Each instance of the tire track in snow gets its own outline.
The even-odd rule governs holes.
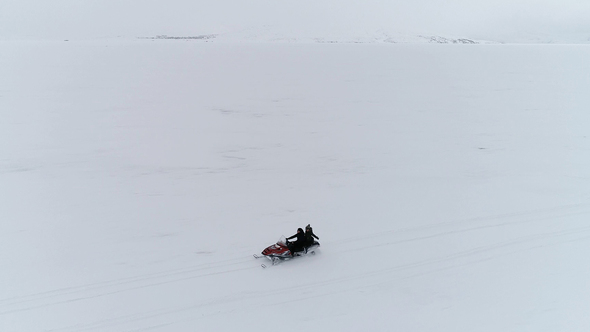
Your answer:
[[[532,223],[540,221],[579,215],[590,214],[590,209],[588,204],[573,204],[544,209],[502,214],[492,216],[471,218],[463,220],[458,220],[439,223],[379,232],[356,237],[347,238],[342,240],[326,242],[328,244],[336,244],[344,242],[348,244],[361,241],[394,235],[402,235],[408,233],[423,231],[434,231],[440,229],[444,230],[430,234],[396,240],[380,244],[350,249],[342,249],[347,252],[355,251],[378,247],[393,245],[402,243],[428,239],[445,236],[493,228],[519,225],[528,223]],[[496,222],[500,220],[513,219],[518,218],[517,220],[512,221]],[[524,220],[520,219],[523,217],[529,217]]]
[[[159,320],[155,325],[147,324],[141,328],[136,328],[132,331],[142,331],[183,322],[195,321],[203,317],[224,314],[238,310],[249,310],[248,302],[260,303],[264,306],[268,307],[350,292],[400,280],[479,263],[500,257],[538,248],[558,245],[569,242],[590,240],[590,226],[555,232],[548,232],[523,236],[508,240],[476,247],[440,257],[435,257],[411,263],[397,265],[345,276],[309,282],[303,284],[271,290],[262,290],[254,293],[240,294],[213,299],[193,305],[171,309],[154,311],[132,315],[126,315],[81,326],[79,325],[53,331],[60,332],[87,331],[107,329],[131,323],[139,323],[154,319]],[[212,314],[206,314],[200,317],[194,317],[193,310],[213,306],[222,306]],[[345,285],[351,282],[376,277],[377,279],[359,286],[347,287],[340,286],[334,289],[336,285]],[[245,305],[226,307],[229,303],[247,302]],[[276,298],[284,299],[286,296],[292,299],[271,301]],[[410,272],[416,270],[409,274],[400,275],[403,272]],[[172,316],[184,316],[173,320]],[[400,274],[392,277],[391,274]]]
[[[421,275],[468,264],[472,264],[523,250],[528,250],[541,246],[550,245],[552,239],[577,236],[573,241],[587,239],[589,235],[579,236],[590,231],[590,226],[556,232],[528,235],[509,240],[477,247],[442,257],[436,257],[408,264],[403,264],[375,270],[273,290],[265,290],[250,294],[239,294],[223,298],[218,298],[186,307],[153,311],[115,317],[87,324],[57,329],[52,331],[87,331],[119,326],[133,322],[141,322],[190,313],[200,308],[274,297],[291,293],[298,294],[307,290],[314,290],[314,296],[299,296],[289,301],[275,302],[271,305],[305,300],[314,297],[325,296],[358,289],[359,287],[333,290],[333,286],[356,280],[383,276],[410,270],[428,268],[411,275]],[[251,266],[251,261],[245,257],[197,265],[192,267],[117,279],[85,285],[60,289],[19,297],[0,300],[0,315],[90,299],[150,287],[192,279],[236,272],[251,269],[257,269],[259,265]],[[551,208],[441,223],[378,233],[347,239],[347,243],[362,243],[355,248],[336,250],[340,254],[383,247],[496,227],[502,227],[590,213],[585,205],[578,204]],[[363,242],[392,234],[406,234],[423,231],[437,230],[435,233],[361,246]],[[166,323],[161,322],[145,329],[167,326],[179,321],[164,319]],[[194,317],[179,320],[181,321],[199,319]],[[514,248],[504,253],[500,252],[506,248]],[[465,259],[472,259],[467,262],[456,262]],[[363,287],[371,286],[364,283]],[[333,247],[339,247],[337,242]],[[249,266],[241,267],[244,263]],[[145,330],[136,328],[135,331]]]
[[[41,308],[49,306],[85,300],[101,297],[124,292],[186,280],[256,268],[259,266],[251,266],[229,269],[224,269],[220,271],[214,270],[210,272],[204,272],[212,269],[243,265],[250,262],[245,258],[237,258],[219,262],[202,264],[187,268],[173,270],[131,277],[117,279],[84,285],[64,288],[18,297],[7,298],[0,300],[0,315]],[[43,301],[45,303],[34,303]]]
[[[296,294],[300,294],[307,289],[313,289],[313,296],[300,297],[286,301],[274,302],[267,305],[271,306],[307,300],[314,298],[338,294],[394,282],[398,280],[407,279],[442,271],[475,264],[520,252],[580,241],[590,241],[590,226],[561,232],[551,232],[526,236],[507,241],[477,247],[441,257],[428,259],[413,263],[403,264],[339,278],[335,278],[316,283],[298,286]],[[333,291],[326,291],[324,287],[372,277],[379,277],[387,281],[380,280],[372,283],[365,283],[359,287],[348,287]],[[398,273],[415,269],[422,269],[427,267],[431,268],[395,278],[388,277],[384,278],[392,273]],[[467,261],[457,262],[455,261],[468,259]],[[560,241],[556,240],[560,238],[566,238]]]

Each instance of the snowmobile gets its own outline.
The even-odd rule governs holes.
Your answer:
[[[275,265],[298,256],[304,256],[310,254],[314,255],[316,249],[320,247],[320,243],[314,240],[314,242],[312,245],[306,246],[300,251],[291,252],[290,247],[290,243],[283,235],[277,242],[277,243],[269,246],[262,251],[261,255],[254,255],[255,258],[261,258],[265,257],[270,259],[272,265]],[[262,267],[266,268],[266,265],[262,263]]]

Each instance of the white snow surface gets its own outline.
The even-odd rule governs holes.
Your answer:
[[[512,45],[195,43],[175,40],[95,41],[5,41],[0,43],[0,332],[148,331],[491,331],[590,331],[590,47],[585,45]],[[252,255],[310,222],[322,245],[318,253],[264,269]]]

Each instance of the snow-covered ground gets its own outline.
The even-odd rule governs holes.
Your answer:
[[[0,47],[0,331],[302,331],[590,331],[590,61],[590,47],[567,45],[297,44],[210,43],[173,40],[98,40],[90,41],[3,41]],[[310,222],[323,245],[318,253],[265,269],[251,255]]]

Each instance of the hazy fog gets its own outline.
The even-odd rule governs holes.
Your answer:
[[[556,39],[587,41],[590,37],[590,1],[582,0],[515,0],[456,0],[444,1],[424,0],[400,1],[372,0],[358,1],[334,0],[320,1],[302,0],[298,1],[270,0],[226,0],[204,1],[180,0],[156,1],[150,0],[0,0],[0,38],[5,39],[51,39],[154,36],[159,34],[182,35],[233,33],[249,29],[270,29],[289,36],[310,35],[318,37],[328,34],[362,34],[407,33],[450,35],[492,40],[517,41],[525,39],[545,41]]]

